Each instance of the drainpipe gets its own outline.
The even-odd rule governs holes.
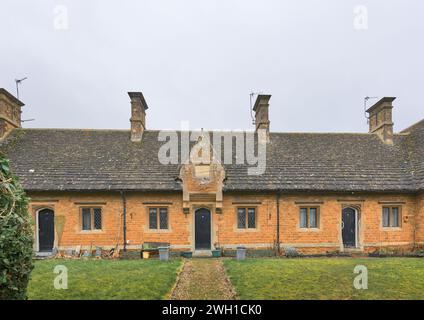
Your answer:
[[[125,193],[124,191],[120,191],[121,195],[123,208],[123,240],[124,242],[123,249],[125,253],[127,251],[126,246],[127,246],[126,231],[127,231],[126,224],[126,200]]]
[[[277,225],[276,230],[277,234],[276,238],[277,242],[277,255],[281,254],[280,253],[280,199],[281,193],[279,192],[277,192],[276,201],[277,201],[276,206],[277,204]]]
[[[416,224],[418,212],[419,212],[419,197],[417,194],[415,202],[415,207],[414,214],[412,218],[413,218],[413,249],[411,250],[415,250],[417,248],[416,245],[416,228],[417,224]]]

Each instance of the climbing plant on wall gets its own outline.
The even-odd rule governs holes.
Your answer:
[[[0,300],[9,299],[26,299],[27,286],[32,268],[33,236],[31,220],[28,210],[28,199],[23,190],[16,176],[12,174],[10,170],[9,162],[0,152]]]

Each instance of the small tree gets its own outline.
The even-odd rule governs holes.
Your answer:
[[[28,212],[28,200],[19,182],[17,177],[10,172],[9,161],[0,153],[0,300],[9,299],[27,299],[27,289],[30,273],[33,267],[32,261],[33,241],[33,234],[31,224],[31,219]]]

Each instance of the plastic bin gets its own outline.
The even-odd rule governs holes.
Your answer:
[[[186,251],[182,253],[182,256],[185,258],[192,258],[192,252],[190,251]]]
[[[237,247],[236,255],[236,259],[239,260],[245,260],[246,258],[246,248],[244,247]]]
[[[167,247],[160,247],[158,248],[159,252],[160,261],[168,261],[169,259],[169,248]]]
[[[212,250],[212,257],[220,257],[221,255],[221,250],[219,249],[215,249],[217,250]]]

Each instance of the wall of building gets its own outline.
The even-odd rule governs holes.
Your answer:
[[[234,248],[238,245],[245,245],[249,247],[272,248],[276,235],[276,207],[275,196],[269,195],[259,195],[231,196],[225,197],[222,213],[217,214],[214,203],[191,202],[189,214],[183,214],[182,193],[155,194],[135,193],[126,193],[127,221],[127,231],[128,249],[138,249],[143,242],[169,242],[172,248],[178,250],[194,250],[194,213],[197,208],[208,208],[211,212],[212,233],[211,238],[211,246],[223,246],[229,248]],[[122,248],[123,240],[123,203],[120,193],[89,193],[85,194],[77,193],[31,193],[31,210],[34,221],[36,221],[37,212],[42,209],[49,208],[55,211],[55,227],[56,231],[55,246],[61,249],[70,249],[80,245],[86,249],[90,247],[101,246],[105,248],[112,248],[118,243]],[[81,207],[102,207],[102,230],[82,231],[81,225]],[[253,230],[237,230],[237,207],[241,206],[254,206],[257,210],[257,228]],[[150,230],[148,222],[148,211],[150,207],[168,207],[169,229],[165,230]]]
[[[417,196],[416,215],[415,223],[416,225],[416,235],[415,233],[416,238],[417,246],[421,248],[424,248],[424,193],[422,193]]]
[[[252,248],[272,249],[276,243],[277,210],[276,205],[276,196],[273,194],[251,194],[247,193],[241,194],[224,194],[223,201],[223,208],[222,213],[218,218],[218,233],[219,244],[226,248],[235,248],[240,245]],[[256,208],[256,229],[237,229],[237,210],[239,207],[248,208]]]
[[[413,243],[415,234],[417,241],[424,243],[424,194],[418,197],[403,195],[359,195],[346,197],[342,195],[306,195],[294,194],[288,195],[282,194],[280,200],[280,243],[282,248],[289,246],[297,248],[299,252],[312,253],[343,250],[341,234],[341,212],[344,207],[353,207],[358,209],[360,221],[359,236],[359,249],[370,251],[384,247],[410,247]],[[127,212],[127,237],[129,249],[138,249],[143,242],[169,242],[174,250],[194,250],[194,213],[197,208],[205,207],[211,209],[212,231],[211,244],[230,249],[240,245],[260,249],[272,249],[276,246],[277,210],[276,194],[267,193],[262,194],[244,193],[224,193],[221,213],[217,213],[214,203],[191,203],[189,213],[184,215],[182,193],[134,193],[126,194]],[[83,248],[99,246],[110,249],[118,244],[122,247],[123,241],[122,221],[123,205],[121,195],[117,192],[106,193],[31,193],[31,211],[35,222],[37,211],[43,208],[54,209],[56,228],[55,246],[61,249],[74,248],[80,244]],[[102,207],[102,231],[81,231],[81,208],[85,206]],[[168,207],[169,219],[169,230],[148,230],[148,207],[164,207]],[[305,206],[318,206],[320,214],[319,229],[301,229],[299,225],[300,207]],[[400,228],[382,228],[382,207],[389,204],[402,207],[402,224]],[[256,207],[256,229],[237,229],[237,211],[238,207]],[[415,220],[418,226],[414,232]],[[416,210],[418,215],[414,217]]]
[[[110,192],[106,193],[89,193],[85,194],[77,193],[30,193],[31,201],[30,207],[35,222],[37,211],[43,208],[52,208],[55,213],[55,227],[56,231],[55,244],[60,249],[74,248],[79,245],[85,248],[92,246],[101,246],[105,248],[111,248],[119,244],[122,248],[123,240],[123,202],[121,196],[118,192]],[[187,222],[188,218],[182,213],[182,199],[180,194],[168,194],[164,195],[154,194],[128,193],[126,197],[127,219],[127,231],[128,249],[138,249],[143,242],[170,242],[174,247],[189,246],[189,226]],[[102,230],[82,231],[81,224],[81,207],[102,207]],[[153,231],[148,229],[148,207],[168,207],[169,223],[170,228],[166,230]],[[63,232],[59,233],[60,228],[59,224],[63,222]]]
[[[298,248],[301,252],[317,252],[343,250],[341,225],[342,209],[346,207],[351,207],[358,210],[359,216],[358,245],[360,250],[371,251],[383,247],[407,247],[412,245],[414,240],[414,231],[413,216],[415,212],[416,200],[414,196],[398,195],[358,195],[354,196],[334,195],[323,195],[317,194],[308,196],[298,195],[282,195],[280,204],[281,212],[281,237],[282,246],[289,246]],[[320,220],[319,229],[299,229],[299,214],[301,206],[319,206]],[[382,228],[382,207],[386,205],[401,206],[402,223],[400,228]]]

